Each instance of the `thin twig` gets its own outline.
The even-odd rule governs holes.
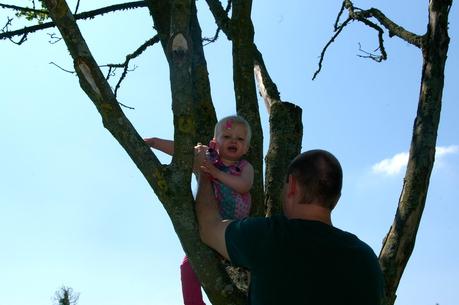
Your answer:
[[[315,72],[312,78],[312,80],[316,80],[315,79],[321,70],[322,69],[322,65],[324,58],[326,52],[328,48],[335,40],[339,35],[344,28],[352,19],[351,17],[348,17],[337,29],[332,37],[327,43],[323,49],[320,55],[320,59],[318,64],[318,68]]]
[[[77,73],[75,72],[77,71],[73,71],[63,68],[57,64],[53,62],[48,63],[51,64],[55,66],[61,70],[68,73],[73,74]]]
[[[375,60],[379,62],[380,62],[387,59],[387,54],[384,46],[384,42],[383,37],[384,31],[381,27],[367,19],[363,18],[359,18],[358,21],[360,21],[364,23],[366,25],[374,29],[378,32],[378,41],[379,45],[378,49],[380,50],[381,54],[379,57],[380,57],[380,60]],[[375,59],[371,57],[369,57],[372,59]]]
[[[53,62],[51,62],[49,63],[55,66],[61,70],[67,73],[72,74],[76,74],[76,71],[73,71],[63,68],[57,64]],[[119,104],[123,107],[127,108],[128,109],[134,110],[136,108],[129,106],[128,106],[120,102],[117,103]]]
[[[336,20],[334,24],[334,30],[336,31],[338,29],[339,25],[338,25],[345,8],[345,3],[343,2],[340,10],[337,16]]]
[[[373,60],[377,62],[380,62],[385,59],[381,56],[383,55],[376,55],[370,52],[363,50],[360,43],[359,44],[359,51],[365,54],[366,55],[362,55],[358,54],[357,56],[363,58],[368,58]],[[374,51],[376,51],[380,48],[378,48]]]
[[[114,75],[116,68],[123,68],[122,74],[115,87],[114,93],[116,98],[119,87],[120,88],[122,81],[126,78],[127,72],[135,70],[135,67],[133,70],[129,70],[129,62],[133,59],[139,56],[149,47],[160,41],[159,35],[155,35],[155,36],[151,38],[145,42],[138,48],[132,53],[127,55],[125,61],[119,64],[108,64],[100,67],[109,67],[108,72],[106,78],[107,80]]]
[[[59,42],[61,39],[62,41],[62,37],[58,37],[55,33],[49,34],[48,32],[48,35],[52,40],[47,41],[51,44],[55,44]]]
[[[76,6],[74,13],[75,14],[77,14],[79,7],[80,4],[80,0],[78,0]]]

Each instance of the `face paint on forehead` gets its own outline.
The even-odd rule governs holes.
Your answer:
[[[232,119],[228,119],[225,123],[225,128],[228,129],[232,129],[233,124],[234,120]]]

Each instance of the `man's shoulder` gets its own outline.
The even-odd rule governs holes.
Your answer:
[[[231,230],[252,230],[265,227],[270,226],[273,221],[272,217],[263,217],[259,216],[261,217],[247,217],[239,220],[235,220],[231,222],[226,231]]]
[[[281,231],[278,227],[282,227],[285,220],[283,216],[273,216],[271,217],[249,217],[239,220],[235,220],[230,223],[226,229],[225,236],[227,243],[245,241],[248,243],[248,247],[253,242],[260,244],[265,241],[267,242],[273,239],[276,234],[276,232]]]

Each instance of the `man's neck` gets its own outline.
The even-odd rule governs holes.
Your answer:
[[[285,215],[290,219],[301,219],[306,220],[319,221],[332,226],[331,215],[331,211],[324,207],[317,204],[312,203],[308,204],[304,203],[302,204],[298,204],[296,209],[289,214],[291,215]]]

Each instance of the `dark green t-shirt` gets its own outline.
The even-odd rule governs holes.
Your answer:
[[[251,273],[251,279],[249,296],[251,305],[267,305],[272,304],[279,305],[300,304],[323,305],[379,305],[383,292],[383,279],[377,258],[371,248],[354,235],[320,222],[295,219],[288,219],[282,216],[276,216],[269,218],[249,218],[239,221],[234,221],[227,227],[225,235],[226,244],[230,259],[233,264],[249,269]]]

